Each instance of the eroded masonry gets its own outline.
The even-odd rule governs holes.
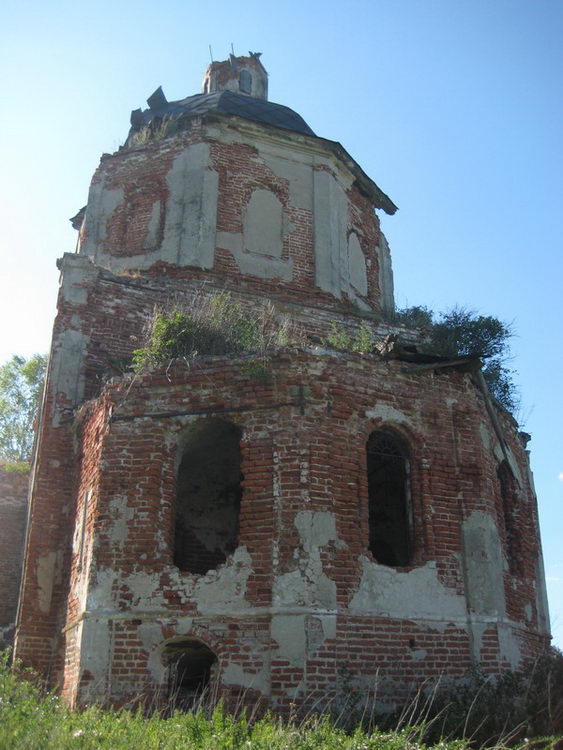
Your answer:
[[[474,357],[452,359],[420,353],[420,331],[388,323],[394,304],[390,254],[376,211],[394,214],[395,206],[340,144],[315,135],[299,114],[267,100],[267,75],[256,53],[209,66],[203,93],[170,103],[160,89],[149,98],[149,109],[133,111],[128,141],[114,154],[104,154],[92,181],[86,210],[73,219],[80,232],[78,250],[60,260],[61,284],[35,462],[25,567],[15,647],[17,657],[45,673],[73,705],[94,701],[122,704],[140,699],[185,701],[208,684],[228,701],[262,702],[283,712],[294,701],[325,705],[347,690],[397,704],[426,679],[461,676],[475,661],[491,674],[520,665],[547,647],[549,633],[536,504],[524,438],[511,416],[490,399]],[[269,351],[267,377],[253,377],[249,354],[201,356],[132,374],[122,374],[153,311],[226,292],[249,313],[269,302],[307,333],[302,345]],[[333,322],[353,335],[363,324],[381,342],[376,354],[337,352],[322,345]]]

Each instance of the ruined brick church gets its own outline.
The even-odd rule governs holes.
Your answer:
[[[169,102],[160,88],[148,100],[149,109],[133,111],[128,141],[115,154],[104,154],[91,183],[87,207],[73,219],[79,234],[77,250],[62,257],[59,299],[33,466],[25,559],[15,640],[15,656],[42,672],[72,705],[185,699],[208,686],[228,701],[261,702],[283,712],[293,702],[323,706],[349,690],[393,704],[405,700],[424,681],[461,676],[476,662],[491,674],[519,666],[548,646],[549,630],[536,504],[525,441],[513,418],[488,395],[477,358],[434,356],[420,352],[421,332],[395,323],[390,253],[376,212],[395,213],[395,205],[339,143],[317,136],[295,111],[267,100],[268,77],[257,53],[210,64],[200,94]],[[305,343],[269,352],[267,378],[251,377],[247,354],[200,356],[136,374],[122,373],[155,310],[226,292],[249,313],[270,302],[276,315],[289,317],[308,334]],[[351,335],[367,326],[380,345],[374,355],[339,351],[322,344],[334,323]]]

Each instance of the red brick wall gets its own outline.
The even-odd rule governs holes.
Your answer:
[[[113,214],[101,246],[108,258],[131,259],[132,270],[114,274],[92,265],[84,255],[66,255],[40,430],[25,579],[16,643],[17,655],[49,676],[72,704],[96,698],[121,703],[165,688],[159,649],[167,639],[190,636],[204,640],[218,655],[217,674],[226,697],[261,694],[285,711],[296,696],[329,701],[336,690],[369,689],[379,674],[382,694],[401,700],[426,678],[461,675],[475,658],[493,672],[510,666],[506,642],[524,660],[547,644],[537,604],[539,538],[536,503],[527,469],[527,456],[511,417],[499,410],[508,452],[519,476],[507,511],[497,478],[502,453],[482,395],[469,374],[450,369],[438,373],[378,357],[295,349],[270,354],[267,381],[253,380],[248,373],[248,358],[204,357],[150,373],[122,378],[154,309],[227,290],[249,311],[272,299],[278,311],[289,314],[312,340],[323,341],[333,320],[354,332],[364,319],[380,337],[393,330],[380,319],[377,246],[379,225],[371,204],[355,183],[348,190],[348,231],[355,231],[368,262],[367,313],[314,286],[314,227],[311,212],[292,206],[287,181],[275,175],[252,146],[212,141],[195,119],[191,131],[105,158],[93,180],[111,190],[124,189],[124,203]],[[294,262],[291,282],[241,274],[230,252],[216,250],[214,268],[210,271],[158,262],[146,270],[134,270],[134,258],[152,250],[143,246],[155,201],[168,199],[166,176],[175,158],[188,145],[209,138],[213,167],[219,175],[218,230],[239,233],[244,209],[256,187],[274,192],[293,226],[283,245],[282,258]],[[182,435],[196,419],[225,419],[240,427],[243,482],[239,548],[218,571],[203,577],[179,572],[172,563],[176,468]],[[377,595],[367,595],[363,577],[377,568],[368,548],[368,494],[365,445],[371,431],[393,429],[408,447],[415,546],[411,566],[378,574],[397,588],[423,574],[447,610],[432,614],[429,599],[381,605]],[[470,518],[487,518],[499,560],[516,548],[519,566],[498,568],[498,614],[469,603],[463,531]],[[288,617],[305,644],[303,658],[294,659],[276,635],[280,617]],[[304,537],[304,517],[334,525],[322,545]],[[455,600],[457,615],[446,608]]]
[[[115,571],[110,608],[131,613],[131,619],[115,620],[111,666],[113,698],[120,703],[152,685],[147,665],[150,653],[140,636],[148,618],[129,579],[142,572],[155,578],[153,596],[162,626],[162,640],[179,635],[174,623],[181,617],[194,617],[191,632],[216,648],[220,670],[233,663],[246,671],[266,669],[271,677],[271,698],[280,708],[287,708],[298,685],[307,695],[328,698],[335,692],[379,678],[378,694],[405,700],[422,681],[443,675],[462,676],[475,655],[466,623],[378,615],[349,608],[362,579],[361,557],[369,559],[365,443],[372,429],[394,429],[410,446],[416,548],[414,562],[403,573],[434,563],[441,586],[464,597],[461,524],[476,509],[498,519],[497,459],[479,440],[479,426],[491,427],[482,396],[463,372],[441,373],[438,391],[432,374],[403,372],[404,363],[382,361],[373,356],[312,355],[306,352],[290,351],[273,356],[268,383],[249,380],[239,362],[221,357],[203,358],[192,367],[178,365],[108,389],[85,413],[81,432],[80,498],[85,487],[97,486],[85,538],[92,540],[92,571]],[[197,596],[186,596],[184,589],[203,577],[182,573],[180,589],[171,563],[175,465],[181,432],[197,417],[230,419],[243,428],[242,469],[245,477],[239,545],[247,547],[253,566],[246,584],[245,602],[258,610],[250,616],[222,611],[212,617],[200,611]],[[334,513],[338,539],[320,548],[323,573],[336,585],[336,632],[298,666],[277,655],[267,626],[276,580],[295,569],[299,558],[307,558],[294,521],[302,510]],[[547,642],[538,631],[537,613],[524,611],[535,599],[535,575],[531,560],[523,576],[504,575],[510,637],[522,645],[522,657],[532,656]],[[509,666],[500,649],[496,623],[487,622],[481,632],[479,658],[484,668],[494,672]],[[522,532],[537,540],[537,518],[532,488],[527,484],[521,488]],[[526,455],[509,418],[505,418],[507,441],[523,471]],[[116,539],[116,497],[122,513],[127,508],[127,539]],[[375,405],[387,407],[401,419],[366,418]],[[305,626],[314,634],[316,610],[324,617],[322,605],[313,605]],[[70,602],[75,601],[78,577],[73,574]],[[537,551],[537,542],[524,553],[533,557]],[[69,619],[78,613],[71,604]],[[237,687],[222,686],[230,694]],[[81,679],[96,681],[96,674]]]

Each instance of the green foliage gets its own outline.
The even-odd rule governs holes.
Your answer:
[[[432,709],[436,720],[430,735],[436,738],[446,736],[468,736],[479,746],[503,737],[512,736],[512,740],[542,736],[563,736],[563,654],[553,647],[527,669],[506,673],[499,678],[487,675],[479,668],[474,668],[466,677],[435,702]]]
[[[8,462],[3,464],[3,468],[6,472],[26,474],[30,472],[30,465],[28,461],[17,461],[15,462]]]
[[[248,360],[241,364],[241,372],[249,379],[261,382],[268,382],[270,375],[269,365],[270,361],[268,357],[261,358],[253,358]]]
[[[400,323],[410,327],[423,328],[431,328],[434,323],[434,312],[425,306],[412,306],[406,308],[398,309],[392,317],[392,322]]]
[[[352,351],[353,338],[346,332],[342,326],[333,321],[330,323],[330,329],[329,333],[324,340],[324,344],[332,348],[344,351]]]
[[[469,750],[469,742],[463,739],[443,739],[440,714],[433,723],[426,718],[416,726],[404,726],[404,721],[395,730],[355,727],[346,732],[326,715],[309,715],[299,723],[295,721],[285,722],[270,715],[251,721],[230,714],[220,705],[213,710],[200,708],[194,712],[175,712],[168,719],[158,712],[149,717],[140,711],[106,710],[93,706],[79,712],[72,712],[57,697],[42,693],[37,679],[29,672],[10,671],[8,652],[0,660],[0,750],[57,750],[110,748],[114,750],[129,750],[132,746],[150,750],[298,750],[432,750]],[[497,703],[489,702],[502,696],[498,690],[482,694],[483,698],[471,694],[472,687],[468,685],[463,700],[458,701],[460,715],[464,725],[456,733],[467,736],[471,726],[464,724],[470,712],[482,717],[498,713]],[[556,737],[533,743],[534,749],[554,747]],[[541,690],[541,681],[548,673],[540,670],[534,682]],[[557,686],[558,673],[554,674],[551,689]],[[523,741],[518,747],[523,749],[532,745]],[[545,691],[536,697],[545,701]],[[502,707],[508,707],[508,702],[501,698]],[[559,697],[563,682],[559,682]],[[495,748],[507,746],[503,742]],[[437,739],[429,738],[432,732]]]
[[[483,316],[466,309],[457,307],[439,314],[432,327],[432,347],[438,353],[451,356],[462,355],[475,355],[485,359],[494,358],[502,355],[506,352],[508,341],[512,335],[511,327],[492,316]]]
[[[133,366],[136,371],[165,364],[179,358],[190,359],[198,355],[215,354],[255,353],[260,356],[244,365],[253,378],[263,379],[268,363],[265,352],[271,347],[288,345],[290,338],[290,329],[287,320],[278,320],[273,307],[267,305],[258,312],[250,312],[225,292],[206,300],[199,300],[188,310],[177,308],[167,311],[156,312],[148,333],[146,346],[134,352]]]
[[[513,334],[512,327],[492,316],[483,316],[465,308],[456,307],[436,315],[429,308],[422,306],[414,306],[396,311],[394,321],[410,326],[428,329],[429,339],[426,349],[433,353],[451,357],[467,355],[472,355],[484,360],[483,374],[492,395],[500,404],[510,411],[514,411],[519,403],[512,372],[504,365],[510,355],[509,341]]]
[[[0,459],[10,462],[25,462],[29,460],[33,444],[33,422],[39,407],[47,360],[46,355],[35,354],[28,359],[15,355],[0,367]]]
[[[352,345],[352,351],[364,354],[370,353],[374,350],[375,340],[372,330],[362,321]]]
[[[330,325],[330,329],[329,333],[324,340],[325,345],[338,350],[366,354],[373,352],[375,343],[375,339],[373,333],[367,324],[362,321],[358,330],[355,336],[351,336],[343,327],[343,326],[332,321]]]
[[[128,139],[127,144],[127,148],[146,145],[152,141],[160,141],[173,133],[177,126],[174,121],[157,119],[131,135]]]

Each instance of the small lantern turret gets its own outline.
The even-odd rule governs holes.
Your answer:
[[[229,56],[229,60],[211,63],[205,72],[202,84],[202,93],[207,94],[226,90],[265,100],[268,100],[268,75],[259,58],[262,53],[256,52],[249,52],[249,56],[242,56],[238,57],[232,54]]]

